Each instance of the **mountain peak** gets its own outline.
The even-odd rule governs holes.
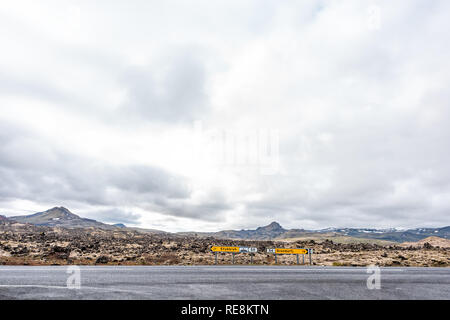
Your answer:
[[[60,206],[62,207],[55,207],[43,212],[39,213],[40,216],[52,216],[53,219],[57,218],[62,219],[80,219],[80,217],[76,215],[71,212],[67,208]]]
[[[277,231],[283,231],[285,230],[278,222],[274,221],[269,224],[269,225],[257,228],[257,230]]]
[[[282,228],[280,224],[278,222],[274,221],[272,222],[268,225],[268,226],[280,228]]]
[[[71,213],[69,212],[71,211],[66,208],[62,206],[58,207],[54,207],[50,209],[46,210],[47,211],[59,210],[60,211],[67,212]]]

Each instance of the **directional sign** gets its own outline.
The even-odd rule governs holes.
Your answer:
[[[240,248],[240,252],[256,253],[257,252],[257,248],[251,247],[240,247],[239,250]]]
[[[308,254],[309,250],[310,249],[290,249],[276,248],[274,249],[267,249],[268,254],[269,253],[280,254]]]
[[[238,253],[240,252],[240,248],[238,247],[229,247],[213,246],[211,249],[212,251],[217,252],[227,252]]]

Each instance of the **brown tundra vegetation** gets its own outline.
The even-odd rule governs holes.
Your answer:
[[[210,252],[213,245],[228,246],[249,246],[258,248],[258,252],[253,257],[253,264],[262,265],[275,265],[274,255],[266,253],[266,249],[275,247],[290,248],[313,248],[312,261],[313,265],[330,266],[365,266],[373,264],[381,266],[419,266],[450,267],[450,249],[447,245],[441,246],[433,245],[423,240],[417,243],[386,245],[363,243],[352,243],[344,244],[326,240],[319,242],[312,240],[286,241],[220,240],[209,237],[182,236],[144,233],[136,231],[104,230],[94,228],[72,229],[33,226],[28,224],[12,223],[0,225],[0,264],[7,265],[93,265],[97,264],[110,265],[207,265],[214,264],[214,253]],[[296,264],[296,257],[292,255],[278,255],[278,264],[287,265]],[[232,255],[229,253],[218,253],[218,264],[232,264]],[[235,256],[235,264],[250,264],[250,256],[247,252]],[[309,259],[305,256],[305,263],[309,263]]]

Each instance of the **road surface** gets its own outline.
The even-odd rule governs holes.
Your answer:
[[[302,266],[296,267],[272,266],[80,266],[80,289],[67,289],[67,278],[76,274],[68,274],[66,266],[0,266],[0,299],[255,299],[430,299],[450,299],[450,268],[381,268],[380,289],[368,290],[367,279],[373,273],[367,273],[367,268]],[[69,282],[72,286],[77,284],[72,277]]]

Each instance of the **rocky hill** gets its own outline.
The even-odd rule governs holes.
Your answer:
[[[154,229],[149,229],[129,227],[121,223],[110,225],[91,219],[81,217],[73,213],[66,208],[62,207],[53,207],[55,208],[29,215],[19,216],[14,216],[6,218],[11,224],[12,222],[28,224],[37,226],[56,227],[71,229],[87,228],[91,229],[112,230],[122,229],[128,231],[153,234],[168,234],[168,232]]]
[[[1,215],[0,216],[0,224],[4,223],[9,222],[9,218],[8,220],[5,216]]]
[[[39,212],[31,215],[19,216],[15,216],[9,217],[9,219],[18,222],[31,224],[39,226],[54,226],[68,228],[90,228],[90,227],[103,229],[107,229],[111,230],[118,227],[102,223],[92,219],[82,218],[74,214],[67,209],[63,207],[55,207],[43,212]]]
[[[216,238],[233,239],[261,240],[269,240],[274,239],[285,233],[288,230],[282,228],[280,224],[276,222],[273,222],[266,226],[260,227],[254,230],[227,230],[216,232],[217,233],[207,234]]]
[[[408,242],[402,243],[402,246],[407,247],[424,248],[431,247],[429,246],[435,247],[446,248],[450,248],[450,240],[437,237],[433,236],[431,236],[416,242]]]

